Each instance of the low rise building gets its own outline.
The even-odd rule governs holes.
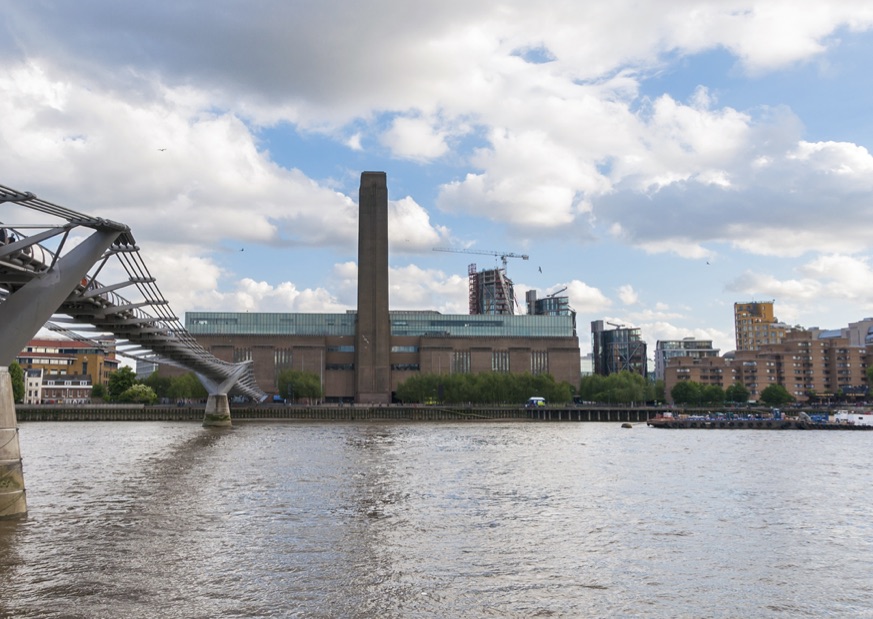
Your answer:
[[[58,375],[89,375],[92,384],[108,385],[110,374],[118,370],[119,362],[115,354],[115,340],[108,340],[85,342],[72,340],[43,338],[45,339],[32,339],[15,359],[24,370],[41,369],[45,376]]]
[[[63,375],[57,374],[44,376],[42,387],[42,402],[49,404],[90,404],[92,387],[90,375]]]

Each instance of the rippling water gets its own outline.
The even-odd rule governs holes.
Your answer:
[[[20,424],[30,518],[0,525],[0,617],[397,617],[873,617],[872,435],[852,432],[676,431],[593,423],[373,424],[240,423],[232,430],[208,430],[191,423],[32,423]]]

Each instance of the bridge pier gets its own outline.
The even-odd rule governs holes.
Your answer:
[[[26,518],[27,512],[25,489],[13,392],[11,380],[7,367],[0,367],[0,519]]]
[[[229,403],[227,393],[223,394],[211,394],[208,396],[203,423],[203,427],[228,427],[232,426]]]

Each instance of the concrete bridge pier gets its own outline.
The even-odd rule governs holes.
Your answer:
[[[7,367],[0,367],[0,519],[24,518],[27,514],[25,489],[13,392],[11,380]]]
[[[232,426],[228,397],[226,393],[212,394],[208,396],[203,423],[203,427],[228,427]]]

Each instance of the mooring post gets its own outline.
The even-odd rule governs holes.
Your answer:
[[[0,519],[26,518],[27,511],[24,481],[13,392],[11,378],[7,367],[0,365]]]

